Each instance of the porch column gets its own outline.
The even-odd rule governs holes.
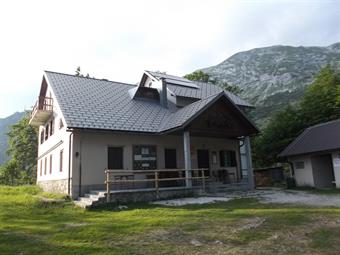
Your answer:
[[[184,157],[185,169],[191,169],[191,161],[190,142],[190,135],[189,131],[184,131],[183,135],[184,153]],[[192,180],[190,179],[186,179],[186,186],[187,188],[191,188],[192,186]],[[185,171],[185,177],[187,178],[191,178],[192,174],[191,171]]]
[[[248,180],[248,185],[249,189],[254,189],[254,184],[253,169],[252,165],[251,148],[250,140],[249,136],[246,136],[244,140],[245,149],[246,157],[247,166]]]

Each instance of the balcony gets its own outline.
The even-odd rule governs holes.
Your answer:
[[[37,126],[44,125],[48,120],[52,114],[53,112],[53,99],[49,97],[39,97],[32,110],[30,118],[29,124],[33,126]]]

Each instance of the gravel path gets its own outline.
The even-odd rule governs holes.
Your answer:
[[[290,191],[275,189],[265,189],[267,190],[244,191],[239,191],[224,193],[219,193],[209,196],[190,198],[184,198],[167,200],[157,201],[152,203],[154,204],[170,206],[181,206],[191,204],[200,204],[213,203],[221,201],[225,202],[233,199],[240,198],[258,198],[261,203],[270,203],[293,204],[306,205],[310,206],[323,207],[325,206],[340,207],[340,194],[313,194],[308,192],[302,191],[296,191],[288,190]]]
[[[328,206],[340,207],[340,195],[336,194],[313,194],[308,192],[302,191],[268,191],[264,190],[259,192],[259,196],[262,203],[279,203],[300,204],[304,205],[321,207]]]

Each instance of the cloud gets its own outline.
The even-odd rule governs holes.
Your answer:
[[[0,2],[0,67],[2,71],[0,78],[0,118],[33,104],[39,89],[43,70],[50,70],[71,73],[80,65],[83,71],[95,77],[134,83],[139,80],[141,73],[144,69],[166,71],[174,74],[183,75],[196,69],[216,64],[238,51],[275,44],[308,45],[326,45],[340,40],[339,29],[340,25],[337,13],[340,1],[210,1],[206,0],[138,1],[68,1],[64,0],[54,1],[14,1]]]

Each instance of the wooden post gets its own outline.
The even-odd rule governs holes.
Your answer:
[[[106,175],[106,187],[107,199],[107,203],[110,203],[110,174],[108,170],[105,171]]]
[[[202,175],[202,188],[204,194],[206,191],[205,175],[204,170],[203,169],[202,171],[201,169]]]
[[[157,170],[155,170],[155,182],[156,196],[158,200],[159,196],[159,182],[158,177],[159,179],[159,174]]]
[[[191,165],[191,161],[190,142],[190,135],[189,131],[185,131],[183,134],[184,153],[185,167],[186,171],[185,172],[186,182],[186,186],[187,188],[191,188],[192,186],[192,181],[191,176],[192,178]]]

